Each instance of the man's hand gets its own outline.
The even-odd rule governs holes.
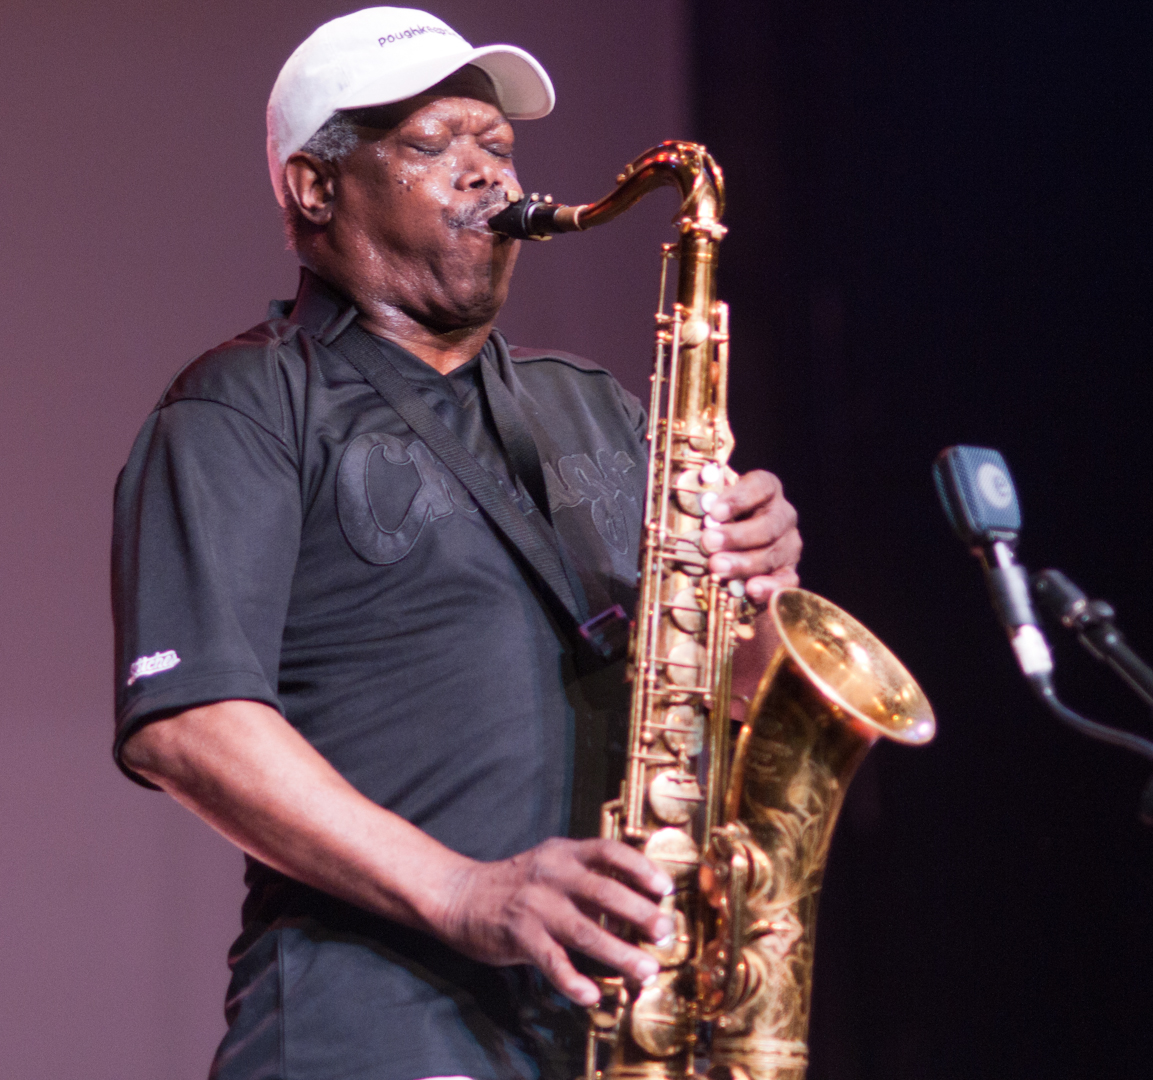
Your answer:
[[[602,928],[595,919],[601,914],[633,926],[656,942],[673,933],[673,921],[641,893],[659,897],[671,893],[674,883],[636,850],[618,841],[552,839],[510,859],[492,863],[474,863],[458,871],[450,885],[443,920],[435,927],[438,936],[469,957],[491,964],[533,963],[567,996],[581,1005],[594,1005],[601,995],[594,981],[576,972],[564,948],[569,947],[643,982],[659,971],[657,960]]]
[[[778,478],[762,469],[744,475],[724,491],[710,510],[701,539],[702,550],[710,554],[709,570],[725,577],[745,580],[749,597],[756,602],[764,601],[778,588],[796,586],[799,582],[796,570],[803,544],[797,528],[797,513],[784,496],[782,486]]]
[[[549,840],[517,856],[497,862],[478,862],[450,850],[410,823],[359,794],[279,713],[258,702],[235,700],[199,707],[139,729],[123,746],[125,764],[157,784],[255,858],[289,876],[370,911],[430,933],[473,958],[497,965],[529,962],[538,966],[562,992],[583,1005],[598,998],[596,984],[575,972],[564,950],[570,947],[642,981],[657,970],[656,960],[597,925],[601,914],[656,941],[672,933],[672,922],[649,897],[660,897],[673,888],[670,879],[632,847],[610,840]]]

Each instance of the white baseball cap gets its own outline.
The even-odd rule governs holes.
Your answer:
[[[510,119],[535,119],[549,114],[555,102],[553,86],[541,64],[525,51],[504,43],[475,48],[439,18],[413,8],[372,7],[333,20],[316,29],[290,56],[276,79],[267,108],[267,152],[272,183],[279,203],[284,204],[282,181],[286,160],[309,140],[336,111],[389,104],[417,95],[466,65],[475,64],[491,77],[502,110]]]

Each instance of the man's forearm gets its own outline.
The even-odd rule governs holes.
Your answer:
[[[471,863],[398,816],[372,802],[357,791],[276,711],[255,701],[233,700],[196,708],[145,727],[128,739],[123,751],[126,764],[151,780],[252,856],[295,879],[407,925],[436,930],[445,898],[452,894],[451,881]]]
[[[636,927],[651,940],[663,939],[675,927],[652,899],[672,891],[673,882],[632,847],[612,840],[548,840],[512,858],[484,864],[453,852],[411,824],[361,795],[280,715],[267,706],[249,701],[224,701],[152,723],[129,738],[122,751],[126,764],[171,794],[248,853],[293,878],[399,922],[428,931],[474,959],[493,964],[534,963],[570,998],[588,1006],[600,996],[595,984],[575,970],[564,949],[576,949],[641,981],[656,976],[658,963],[639,948],[611,934],[594,920],[601,914]]]

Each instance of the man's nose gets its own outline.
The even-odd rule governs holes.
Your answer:
[[[499,161],[483,151],[470,154],[456,180],[456,187],[460,190],[476,190],[485,189],[496,185],[509,186],[514,182],[510,175],[511,171],[507,165],[502,165]]]

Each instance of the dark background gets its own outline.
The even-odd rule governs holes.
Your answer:
[[[857,780],[832,854],[818,941],[811,1080],[1153,1076],[1153,836],[1135,821],[1135,804],[1150,765],[1062,730],[1028,695],[984,595],[980,572],[943,523],[928,473],[939,449],[958,441],[1001,448],[1015,475],[1026,521],[1019,555],[1030,567],[1059,566],[1093,594],[1113,600],[1132,644],[1153,657],[1149,536],[1153,522],[1151,185],[1153,181],[1153,7],[1135,4],[1064,3],[740,2],[709,0],[694,9],[697,132],[724,163],[731,188],[720,285],[734,312],[733,416],[741,466],[767,461],[785,478],[806,538],[803,583],[844,605],[884,638],[918,677],[938,710],[939,737],[928,750],[878,747]],[[1149,715],[1075,644],[1058,640],[1059,682],[1067,699],[1095,717],[1127,722],[1149,735]]]
[[[1134,820],[1147,765],[1060,729],[1025,692],[985,599],[979,571],[942,523],[928,469],[940,447],[960,441],[1000,447],[1014,471],[1027,520],[1020,555],[1031,566],[1055,565],[1116,606],[1133,645],[1153,656],[1148,540],[1151,523],[1150,345],[1153,11],[1147,4],[841,2],[430,0],[429,6],[477,44],[508,39],[532,50],[555,77],[559,103],[553,118],[519,126],[519,166],[526,185],[574,202],[603,194],[621,164],[660,138],[700,136],[720,158],[731,184],[721,290],[733,306],[733,414],[740,466],[768,465],[782,476],[803,517],[805,584],[847,607],[886,640],[922,682],[937,709],[941,734],[927,750],[878,747],[853,786],[830,864],[819,937],[811,1080],[1152,1076],[1153,840]],[[0,13],[1,332],[0,419],[0,1074],[21,1080],[202,1078],[221,1027],[225,947],[237,928],[240,857],[167,798],[135,789],[112,768],[107,553],[111,486],[140,422],[180,363],[262,318],[266,301],[295,287],[263,161],[263,104],[280,63],[314,26],[355,6],[330,0],[209,0],[181,7],[134,0],[6,0]],[[658,195],[607,230],[526,249],[503,327],[520,343],[564,347],[605,361],[637,392],[646,382],[657,241],[665,238],[671,198]],[[1074,645],[1058,640],[1060,683],[1068,699],[1093,715],[1149,730],[1148,716]]]

